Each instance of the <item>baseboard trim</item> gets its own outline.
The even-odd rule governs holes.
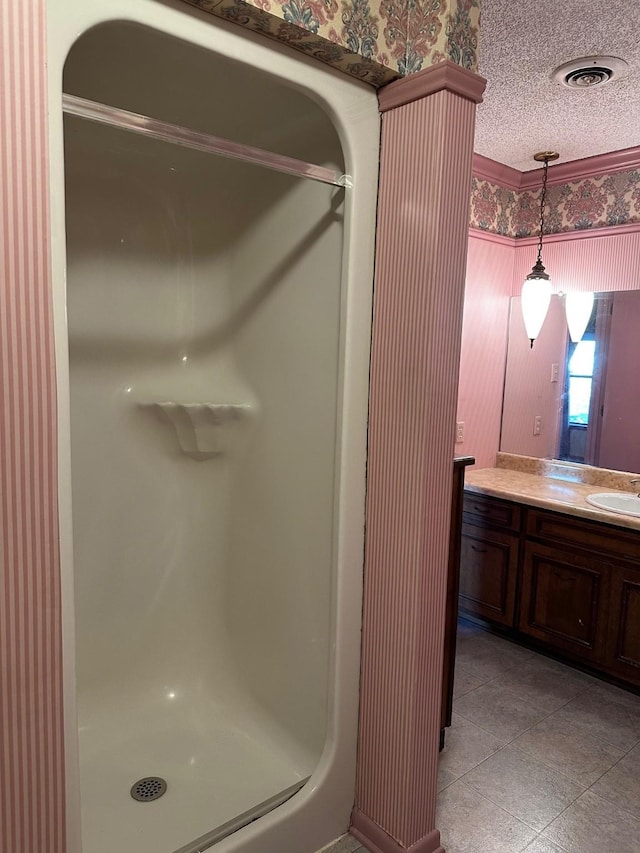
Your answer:
[[[403,846],[372,820],[356,808],[352,812],[350,832],[358,841],[365,846],[370,853],[445,853],[444,849],[440,844],[440,834],[436,829],[407,848]]]

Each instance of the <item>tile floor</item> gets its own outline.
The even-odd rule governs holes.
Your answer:
[[[453,719],[439,763],[438,826],[446,853],[640,853],[640,698],[460,621],[458,637]]]
[[[367,853],[366,849],[360,845],[358,841],[350,835],[346,834],[328,847],[326,847],[317,853]]]

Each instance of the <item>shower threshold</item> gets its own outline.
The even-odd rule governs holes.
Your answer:
[[[210,848],[215,844],[275,809],[286,802],[302,789],[310,777],[308,776],[280,792],[202,836],[190,843],[177,849],[173,853],[202,853]]]

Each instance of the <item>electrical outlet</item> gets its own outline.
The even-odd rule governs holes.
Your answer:
[[[534,417],[534,422],[533,435],[535,436],[540,435],[542,428],[542,415],[538,415]]]
[[[559,378],[559,363],[552,363],[551,368],[551,377],[550,382],[554,383],[558,382]]]
[[[456,422],[456,436],[455,443],[462,443],[464,440],[464,429],[465,425],[464,422]]]

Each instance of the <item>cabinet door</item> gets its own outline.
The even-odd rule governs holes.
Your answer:
[[[612,672],[635,684],[640,686],[640,571],[629,569],[619,568],[614,572],[612,581],[608,644],[606,665]]]
[[[519,628],[522,632],[543,642],[550,647],[589,661],[602,661],[605,653],[605,634],[607,621],[609,576],[612,568],[601,559],[536,543],[527,542],[524,554]]]
[[[460,569],[460,610],[508,627],[513,627],[518,550],[518,537],[511,534],[464,523],[462,530]]]

